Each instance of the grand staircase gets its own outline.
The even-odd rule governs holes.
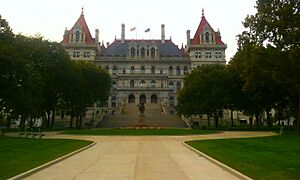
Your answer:
[[[180,118],[176,115],[162,115],[161,112],[161,108],[160,104],[154,103],[146,103],[145,106],[145,125],[148,127],[166,127],[183,128],[187,127]],[[138,114],[139,116],[138,108],[138,104],[132,103],[127,103],[122,114],[110,115],[104,118],[97,126],[98,127],[106,128],[127,127],[134,127],[138,125]]]

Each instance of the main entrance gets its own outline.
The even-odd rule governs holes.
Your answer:
[[[157,95],[153,94],[151,97],[151,103],[157,103]]]
[[[131,95],[128,96],[128,103],[135,103],[135,96],[131,94]]]
[[[141,94],[143,95],[140,95],[140,103],[146,103],[146,98],[145,94]]]

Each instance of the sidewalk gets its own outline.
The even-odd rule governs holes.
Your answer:
[[[38,172],[26,179],[100,179],[111,180],[115,179],[119,180],[124,179],[136,180],[151,179],[164,179],[177,180],[193,179],[197,180],[202,179],[228,179],[232,180],[238,178],[205,158],[200,156],[183,145],[183,141],[195,139],[211,139],[228,138],[251,137],[275,135],[271,132],[225,132],[225,133],[206,135],[184,136],[142,136],[138,137],[122,136],[74,136],[53,134],[45,135],[49,138],[69,138],[93,140],[98,144],[82,152]]]

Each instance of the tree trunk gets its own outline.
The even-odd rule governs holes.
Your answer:
[[[55,127],[54,126],[55,120],[55,109],[52,110],[51,124],[51,128]]]
[[[208,127],[210,127],[210,114],[207,114],[208,123]]]
[[[51,111],[49,110],[45,113],[47,114],[46,127],[50,127],[50,122],[51,116],[50,118],[51,114]]]
[[[7,116],[7,129],[10,129],[11,124],[11,120],[10,116]]]
[[[233,110],[231,108],[230,112],[231,110],[230,114],[231,118],[231,126],[234,126],[233,114]]]
[[[249,116],[249,122],[250,120],[249,124],[250,128],[252,127],[253,123],[253,115],[251,113]]]
[[[259,114],[255,114],[256,122],[257,127],[260,127],[260,119]]]
[[[272,121],[270,117],[270,112],[269,114],[270,109],[268,108],[266,108],[267,122],[269,127],[272,127]]]
[[[297,110],[296,125],[296,130],[298,135],[300,136],[300,86],[298,89],[298,105]]]

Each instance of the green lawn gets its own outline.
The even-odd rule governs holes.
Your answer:
[[[12,137],[0,136],[0,179],[6,179],[38,166],[62,156],[88,145],[93,143],[89,141],[73,140],[52,140],[36,139],[16,138]]]
[[[100,128],[98,129],[92,129],[74,130],[64,131],[65,134],[85,135],[114,135],[133,136],[138,136],[157,135],[189,135],[204,134],[208,134],[217,133],[221,131],[215,130],[206,130],[186,129],[114,129],[104,128]]]
[[[276,179],[280,180],[285,179],[300,179],[300,138],[294,134],[285,135],[259,138],[239,139],[215,140],[193,141],[186,142],[190,145],[208,155],[254,179],[270,179],[274,180]]]

